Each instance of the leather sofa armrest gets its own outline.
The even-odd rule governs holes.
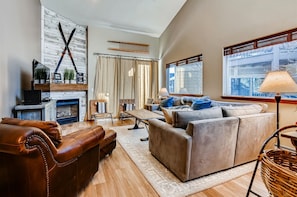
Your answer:
[[[62,137],[62,143],[57,148],[57,153],[55,156],[56,160],[60,162],[64,162],[73,158],[79,156],[88,150],[99,144],[99,141],[104,138],[105,132],[102,126],[96,125],[98,126],[94,126],[90,127],[74,132]]]
[[[47,135],[41,130],[37,128],[33,127],[26,127],[14,125],[4,124],[0,124],[0,148],[1,152],[2,152],[15,155],[28,154],[33,153],[31,152],[37,151],[36,144],[47,144],[48,149],[50,149],[52,153],[56,152],[56,148],[55,146]]]
[[[62,143],[57,147],[53,144],[51,140],[44,132],[37,128],[33,127],[27,127],[12,125],[4,124],[0,124],[0,151],[5,153],[17,155],[26,154],[30,154],[38,151],[37,145],[45,152],[50,152],[54,159],[60,162],[64,162],[79,156],[88,150],[99,144],[100,139],[104,139],[105,132],[101,126],[95,126],[80,130],[67,135],[62,138]]]

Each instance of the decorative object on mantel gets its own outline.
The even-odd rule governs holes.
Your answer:
[[[84,83],[84,77],[83,73],[79,73],[77,69],[70,50],[69,47],[70,42],[76,29],[75,27],[73,30],[72,30],[70,35],[68,41],[66,41],[62,28],[61,24],[59,21],[58,27],[60,32],[65,45],[65,46],[56,68],[54,74],[55,77],[59,75],[58,70],[65,54],[67,49],[68,53],[68,54],[70,58],[74,68],[76,72],[77,78],[77,83]]]
[[[69,82],[71,85],[72,81],[74,81],[74,71],[72,68],[69,72]]]
[[[67,42],[66,41],[61,25],[61,24],[59,21],[58,27],[61,35],[64,42],[65,46],[63,50],[56,68],[54,72],[54,77],[56,77],[60,78],[62,77],[57,77],[61,74],[57,72],[59,71],[58,70],[65,54],[67,50],[70,57],[73,63],[74,63],[69,46],[71,40],[76,29],[74,28],[71,32],[69,38]],[[65,80],[65,76],[68,77],[68,71],[67,71],[65,72],[64,73],[64,82]]]
[[[73,83],[74,79],[74,71],[75,70],[66,68],[65,70],[64,68],[64,83],[66,84],[70,83],[69,84]]]
[[[54,83],[62,83],[62,81],[61,74],[59,73],[54,73],[53,82]]]
[[[34,84],[40,84],[49,83],[50,73],[50,69],[44,65],[42,64],[38,61],[34,59],[33,58],[32,64],[33,76],[34,80]]]
[[[69,83],[69,69],[66,68],[65,70],[64,68],[64,72],[63,77],[65,85],[67,83]]]
[[[107,41],[110,43],[118,44],[118,46],[117,48],[111,47],[107,49],[111,50],[120,51],[126,52],[137,53],[149,53],[149,46],[148,44],[138,43],[130,42],[114,41]]]

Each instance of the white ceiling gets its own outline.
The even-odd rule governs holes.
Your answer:
[[[52,10],[61,15],[68,18],[81,25],[101,27],[136,33],[142,34],[154,37],[160,37],[160,36],[187,0],[40,0],[42,5],[47,8]]]

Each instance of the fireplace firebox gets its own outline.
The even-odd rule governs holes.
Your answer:
[[[64,100],[57,100],[56,103],[56,119],[59,124],[65,124],[69,123],[78,122],[79,120],[79,99],[68,99]]]

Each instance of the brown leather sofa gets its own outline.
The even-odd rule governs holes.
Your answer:
[[[74,132],[62,137],[59,144],[54,144],[51,138],[41,129],[34,127],[22,126],[5,124],[1,123],[0,126],[0,196],[53,196],[57,197],[62,196],[76,196],[89,182],[98,169],[99,156],[99,141],[104,138],[105,132],[101,126],[95,126]]]

